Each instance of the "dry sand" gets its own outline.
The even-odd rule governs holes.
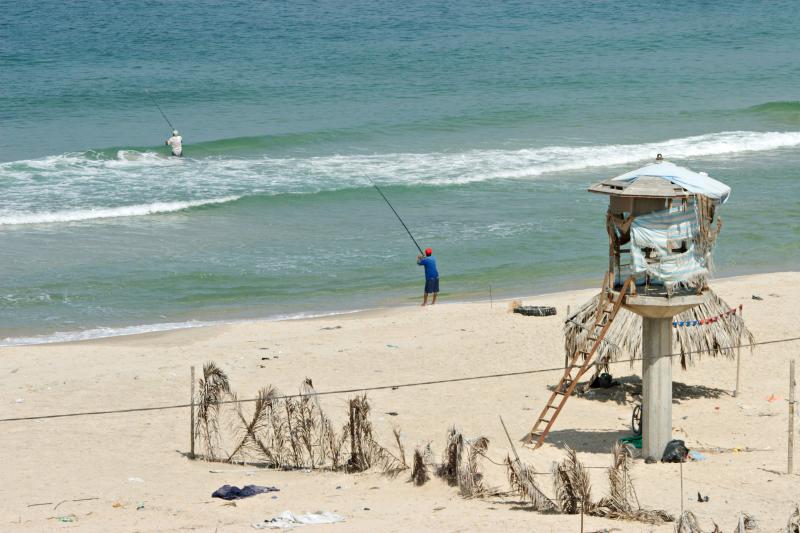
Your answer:
[[[543,516],[508,498],[465,500],[438,478],[417,489],[404,474],[393,480],[372,472],[363,474],[283,472],[189,460],[189,411],[185,409],[2,423],[0,453],[3,475],[0,503],[0,530],[24,530],[149,531],[155,530],[252,531],[251,524],[283,512],[330,511],[346,516],[346,523],[303,527],[309,531],[579,531],[578,516]],[[561,326],[566,305],[574,309],[597,291],[584,290],[524,298],[526,303],[557,306],[559,316],[539,318],[508,314],[506,302],[445,304],[427,308],[407,307],[307,320],[249,323],[56,345],[4,348],[0,354],[0,418],[185,403],[189,396],[189,367],[213,360],[227,372],[239,397],[252,397],[259,388],[270,383],[286,393],[295,392],[304,377],[311,377],[318,391],[396,384],[560,366],[564,359]],[[712,519],[726,531],[734,530],[739,510],[753,514],[765,532],[783,527],[800,495],[800,477],[787,475],[788,359],[800,356],[800,341],[742,350],[743,387],[738,398],[732,397],[736,366],[733,360],[704,357],[686,371],[675,368],[674,437],[685,439],[690,448],[758,449],[750,452],[703,452],[706,460],[684,464],[684,507],[693,511],[708,531]],[[389,446],[392,426],[400,426],[409,455],[415,446],[429,443],[440,456],[448,426],[455,424],[468,436],[486,435],[490,440],[489,457],[500,463],[510,450],[497,417],[502,415],[515,439],[527,432],[560,374],[553,372],[369,392],[378,439]],[[574,447],[587,467],[607,467],[613,441],[629,433],[630,405],[613,389],[569,401],[544,447],[536,451],[519,447],[522,460],[545,472],[564,455],[564,445]],[[799,336],[797,303],[800,299],[800,272],[721,279],[711,285],[730,305],[744,304],[745,320],[759,341]],[[638,459],[632,471],[641,506],[664,509],[678,515],[680,504],[678,464],[645,464]],[[231,506],[209,496],[225,483],[276,485],[281,492],[256,496]],[[672,531],[673,525],[657,527],[631,522],[586,518],[586,531],[615,528],[619,531]],[[338,424],[343,423],[348,395],[323,396],[322,407]],[[636,383],[641,364],[613,366],[614,378]],[[483,461],[487,483],[506,487],[504,469]],[[606,494],[605,470],[592,468],[593,498]],[[550,477],[542,476],[539,483],[551,494]],[[74,515],[76,522],[60,523],[54,517]],[[708,503],[697,503],[697,493],[710,497]]]

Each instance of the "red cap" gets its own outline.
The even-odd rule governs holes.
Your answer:
[[[430,248],[426,248],[425,251],[426,256],[431,256],[432,254],[432,249]]]

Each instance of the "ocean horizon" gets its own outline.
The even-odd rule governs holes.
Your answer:
[[[489,286],[496,298],[599,286],[607,263],[606,198],[586,192],[588,185],[652,162],[657,154],[731,185],[731,200],[721,208],[723,227],[715,254],[715,277],[796,269],[800,254],[800,106],[796,19],[792,3],[706,5],[688,2],[658,7],[646,2],[478,3],[303,2],[259,5],[197,1],[178,18],[160,16],[167,2],[132,4],[91,0],[75,5],[49,2],[7,5],[0,38],[0,345],[59,341],[264,318],[298,317],[419,303],[424,279],[415,261],[417,248],[368,180],[376,181],[423,247],[432,246],[441,271],[442,302],[488,298]],[[170,128],[151,97],[185,138],[184,158],[170,158],[164,143]]]

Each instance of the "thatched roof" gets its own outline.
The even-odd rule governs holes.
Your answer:
[[[745,324],[739,313],[732,313],[712,323],[694,327],[683,327],[673,328],[673,352],[680,354],[681,366],[685,369],[688,364],[705,354],[733,358],[737,344],[752,344],[754,337]],[[641,357],[641,337],[642,325],[640,316],[623,308],[618,313],[595,356],[595,361],[610,361]],[[573,355],[578,347],[587,345],[587,338],[593,322],[600,295],[598,294],[585,304],[565,322],[565,349],[569,358]],[[674,320],[680,322],[700,320],[725,314],[731,307],[712,291],[708,288],[704,293],[703,303],[676,316]]]

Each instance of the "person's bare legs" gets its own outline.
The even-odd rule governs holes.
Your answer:
[[[426,291],[424,294],[423,301],[421,305],[424,306],[427,304],[428,297],[428,293]],[[434,302],[435,300],[435,293],[434,295]]]
[[[437,299],[438,293],[434,292],[432,298],[431,305],[433,305],[435,304]]]

